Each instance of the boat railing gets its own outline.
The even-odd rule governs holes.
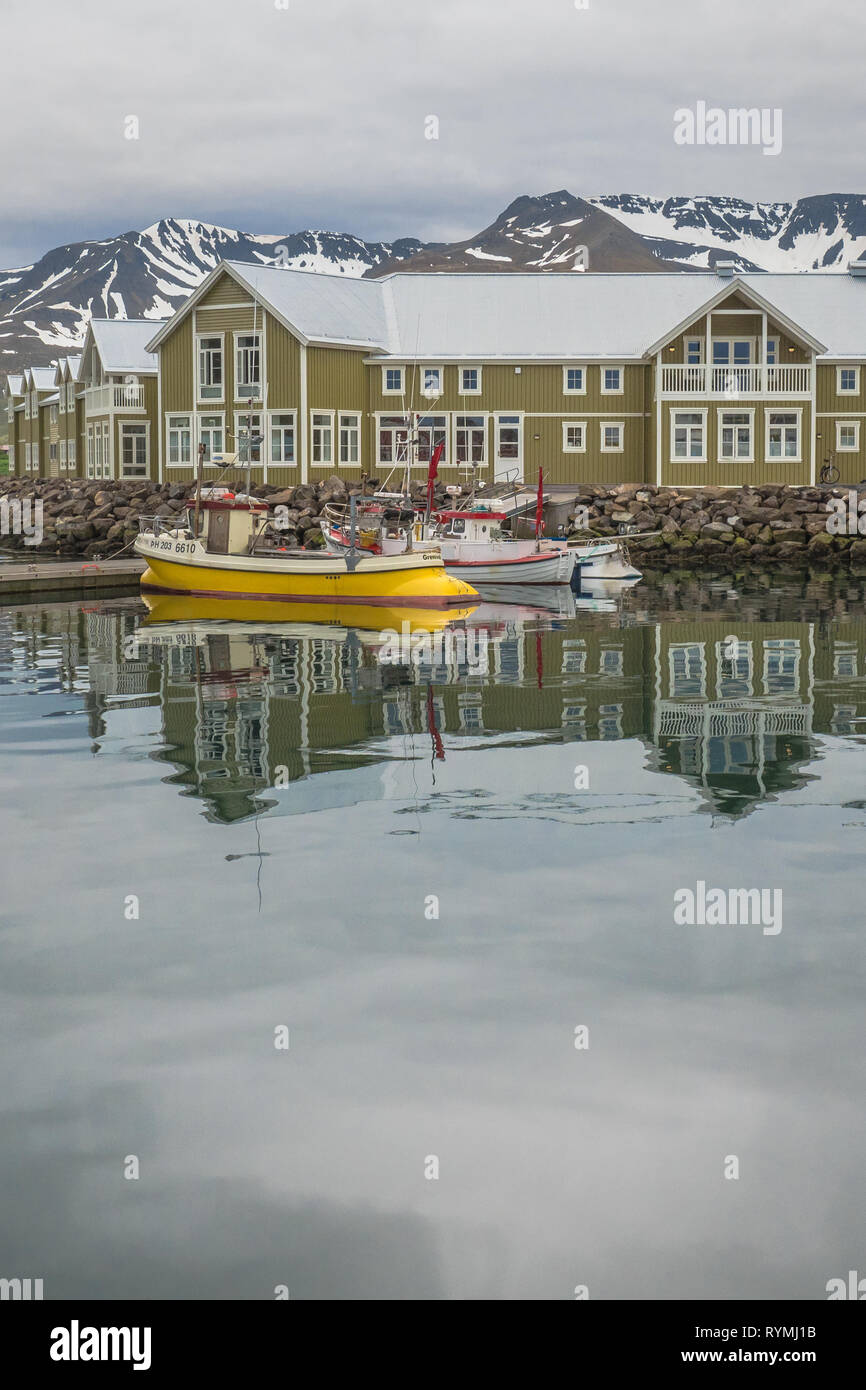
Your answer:
[[[189,507],[169,516],[156,514],[149,516],[140,515],[138,519],[140,533],[151,532],[155,536],[182,531],[191,530]]]

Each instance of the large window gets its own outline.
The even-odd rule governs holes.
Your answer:
[[[474,463],[480,465],[486,464],[486,418],[482,416],[458,415],[456,419],[456,455],[458,464]]]
[[[203,462],[211,462],[214,456],[222,455],[225,449],[224,436],[224,424],[222,415],[202,415],[198,417],[199,437],[199,442],[204,445]]]
[[[732,460],[751,461],[753,457],[753,411],[719,411],[719,457],[723,460]]]
[[[261,396],[261,361],[260,334],[235,334],[236,363],[235,386],[235,399]]]
[[[341,414],[339,418],[339,461],[341,465],[356,466],[360,463],[360,416],[356,414]]]
[[[169,466],[190,466],[192,459],[190,416],[171,416],[167,417],[167,461]]]
[[[444,447],[440,460],[440,467],[448,464],[447,416],[443,415],[420,416],[417,427],[418,435],[418,462],[423,465],[429,464],[433,450],[441,443]]]
[[[120,426],[121,440],[121,468],[122,476],[128,478],[140,478],[148,476],[148,426],[144,424],[124,424]]]
[[[312,414],[312,463],[316,466],[333,466],[334,459],[333,446],[334,412],[322,412]]]
[[[672,411],[672,458],[677,460],[686,459],[698,461],[705,460],[706,415],[704,411],[685,412],[681,411]]]
[[[223,336],[203,336],[198,339],[198,399],[203,400],[223,400]]]
[[[237,412],[235,416],[235,437],[238,462],[244,465],[248,463],[258,467],[262,461],[262,416],[258,413]]]
[[[769,411],[767,417],[767,459],[786,459],[796,461],[800,459],[800,412],[777,412]]]
[[[378,423],[378,462],[382,464],[404,463],[407,457],[408,445],[408,421],[402,416],[380,416]]]
[[[271,463],[280,466],[293,466],[296,460],[295,453],[295,418],[293,413],[271,414]]]

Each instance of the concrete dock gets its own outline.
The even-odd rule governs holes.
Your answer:
[[[45,561],[0,563],[0,604],[16,599],[35,598],[50,594],[55,595],[62,594],[70,597],[108,590],[137,590],[146,563],[135,556],[112,560],[88,561],[77,559],[62,561]]]

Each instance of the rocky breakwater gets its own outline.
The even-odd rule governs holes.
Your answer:
[[[717,487],[683,490],[626,483],[615,487],[585,486],[578,491],[569,519],[571,536],[616,536],[626,532],[629,551],[639,568],[648,567],[690,570],[702,566],[729,569],[747,565],[826,570],[843,566],[866,571],[866,492],[837,487],[799,488],[766,485],[732,489]],[[857,508],[864,517],[862,533],[856,524]]]
[[[0,478],[0,506],[5,501],[0,551],[20,551],[26,555],[79,556],[89,559],[108,558],[123,552],[129,554],[142,517],[158,516],[168,522],[194,504],[195,483],[166,483],[158,486],[149,481],[91,481],[80,479],[36,479]],[[334,475],[322,481],[285,488],[264,484],[251,486],[252,494],[266,501],[271,511],[275,540],[287,547],[315,548],[322,545],[320,513],[329,502],[346,503],[351,491],[360,491]],[[436,505],[444,505],[447,497],[442,485],[437,485]],[[416,484],[412,491],[419,500],[425,496],[424,484]],[[365,485],[368,494],[377,486],[375,479]]]

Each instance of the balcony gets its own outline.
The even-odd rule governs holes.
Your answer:
[[[85,413],[89,415],[102,414],[117,410],[129,410],[142,411],[144,407],[144,385],[140,383],[126,383],[122,384],[109,384],[85,389]]]
[[[661,397],[666,398],[695,397],[729,400],[757,397],[793,399],[810,397],[812,385],[812,365],[795,364],[763,365],[697,365],[677,363],[661,366]]]

